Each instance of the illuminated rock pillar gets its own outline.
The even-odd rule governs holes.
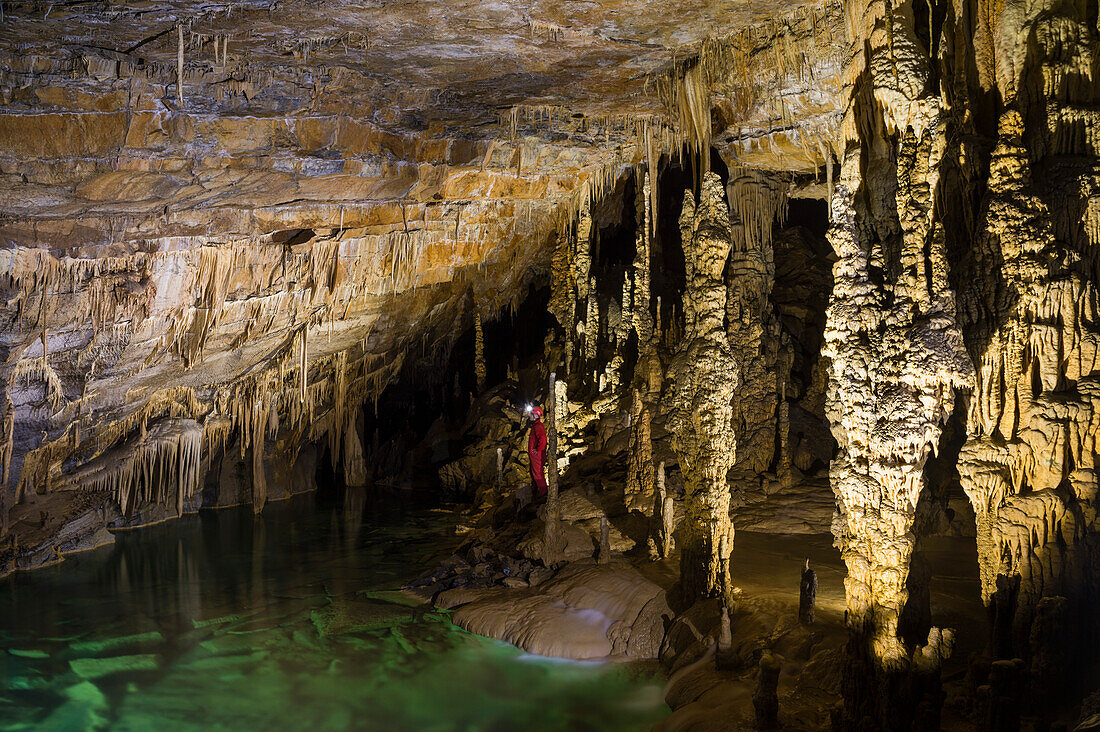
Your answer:
[[[846,6],[853,44],[845,79],[851,100],[846,114],[843,165],[832,199],[829,239],[837,259],[833,269],[834,285],[827,312],[823,354],[830,361],[826,413],[839,447],[829,473],[841,516],[833,530],[847,568],[845,586],[850,639],[843,682],[845,728],[908,729],[913,702],[906,679],[913,670],[912,652],[898,637],[898,622],[907,599],[906,581],[915,541],[913,526],[926,461],[937,443],[954,402],[954,388],[968,384],[972,370],[956,320],[954,294],[950,288],[943,226],[936,201],[945,146],[946,115],[929,79],[929,58],[914,34],[912,5],[873,1]],[[938,639],[926,655],[937,660],[948,650]]]
[[[558,562],[564,549],[564,537],[561,525],[561,511],[558,493],[557,434],[556,417],[557,407],[556,372],[549,375],[549,386],[545,412],[547,440],[546,461],[547,483],[547,498],[545,506],[545,529],[543,543],[544,548],[543,557],[544,564],[549,567]]]
[[[685,481],[685,513],[677,540],[681,549],[681,590],[685,600],[718,594],[726,587],[724,568],[732,549],[734,532],[729,512],[731,495],[727,475],[735,459],[736,441],[732,423],[731,401],[740,373],[731,353],[724,324],[726,293],[723,272],[731,244],[730,222],[720,179],[713,173],[705,174],[697,207],[690,192],[686,193],[680,219],[685,254],[686,286],[684,295],[685,337],[671,365],[668,380],[672,388],[672,408],[668,421],[673,443]]]

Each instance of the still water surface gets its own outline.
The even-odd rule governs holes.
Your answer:
[[[115,545],[71,557],[57,566],[0,580],[0,730],[377,730],[645,730],[669,713],[661,698],[661,681],[651,673],[625,666],[575,663],[532,657],[508,645],[466,633],[450,623],[448,614],[410,600],[395,589],[448,555],[457,543],[454,513],[360,499],[342,507],[325,505],[312,495],[269,505],[259,520],[247,508],[213,511],[119,535]]]

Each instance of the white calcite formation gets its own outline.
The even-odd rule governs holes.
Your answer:
[[[839,449],[829,471],[842,520],[833,528],[848,571],[845,581],[848,623],[853,633],[845,713],[851,725],[869,718],[886,729],[909,714],[904,705],[884,705],[880,674],[906,673],[911,669],[910,651],[898,636],[898,622],[907,599],[906,580],[915,543],[914,522],[919,495],[925,487],[924,468],[953,406],[955,390],[969,384],[973,372],[956,318],[955,297],[949,285],[946,246],[940,216],[939,176],[946,145],[945,114],[930,82],[928,54],[917,41],[911,6],[872,1],[847,6],[852,53],[845,74],[850,103],[844,125],[845,147],[840,178],[831,197],[830,242],[838,259],[834,267],[834,287],[828,308],[823,355],[830,360],[826,411]]]
[[[711,595],[726,590],[726,564],[733,545],[734,531],[730,516],[730,487],[726,477],[737,456],[731,401],[740,378],[724,325],[726,294],[723,272],[731,244],[729,213],[720,179],[713,173],[705,174],[698,204],[686,193],[680,219],[686,266],[686,287],[684,295],[684,342],[668,368],[672,407],[669,419],[672,443],[685,479],[685,512],[677,541],[681,554],[681,582],[685,596]]]

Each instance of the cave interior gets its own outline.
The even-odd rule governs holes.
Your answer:
[[[436,3],[309,1],[59,3],[0,2],[0,727],[5,729],[262,728],[480,729],[1100,730],[1100,20],[1097,0],[740,0]]]

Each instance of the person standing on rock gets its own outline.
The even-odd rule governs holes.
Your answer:
[[[542,422],[543,410],[539,407],[535,406],[527,408],[527,414],[531,424],[528,443],[528,451],[532,483],[532,498],[536,500],[547,496],[547,484],[544,472],[544,466],[547,448],[547,437],[545,427]]]

